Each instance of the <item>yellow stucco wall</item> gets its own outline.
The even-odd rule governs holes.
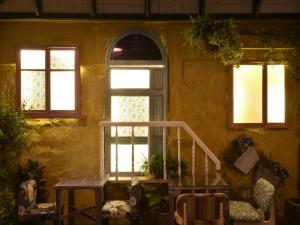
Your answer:
[[[219,62],[215,61],[211,55],[197,52],[191,53],[189,49],[185,46],[182,32],[189,22],[134,22],[106,21],[102,22],[84,21],[55,21],[49,22],[35,21],[1,21],[0,26],[0,93],[14,99],[15,94],[16,51],[19,45],[78,45],[80,49],[81,95],[81,109],[82,119],[66,120],[38,120],[30,121],[40,128],[38,133],[33,134],[33,142],[37,145],[22,158],[31,157],[38,160],[47,167],[48,185],[52,186],[63,176],[74,174],[92,174],[97,173],[99,166],[99,131],[97,125],[99,121],[105,119],[105,54],[110,41],[119,34],[129,29],[141,29],[151,32],[160,39],[167,51],[169,63],[169,91],[168,98],[169,102],[168,115],[168,120],[183,120],[195,131],[212,150],[217,155],[226,148],[232,139],[244,132],[252,136],[259,147],[281,161],[291,173],[291,177],[287,180],[285,188],[289,196],[295,195],[297,191],[297,149],[300,141],[298,131],[300,124],[299,112],[300,108],[300,84],[288,76],[287,81],[287,109],[288,129],[277,129],[233,130],[227,129],[227,69]],[[236,172],[236,182],[243,182],[243,176]]]

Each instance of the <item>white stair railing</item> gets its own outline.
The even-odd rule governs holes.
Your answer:
[[[163,129],[163,177],[166,181],[167,177],[167,166],[166,162],[167,158],[167,144],[166,140],[167,136],[167,128],[177,128],[177,146],[178,168],[178,172],[179,181],[180,183],[182,174],[181,155],[181,128],[191,137],[192,141],[192,149],[191,153],[192,159],[192,181],[195,186],[195,165],[196,149],[196,145],[198,145],[205,155],[204,167],[205,179],[205,184],[208,185],[208,175],[209,171],[208,162],[208,157],[215,165],[216,170],[221,170],[221,164],[218,158],[214,154],[207,146],[194,132],[185,122],[181,121],[162,121],[140,122],[120,122],[102,121],[99,123],[100,129],[100,176],[103,177],[105,176],[105,165],[104,167],[105,159],[104,149],[105,143],[105,128],[115,127],[115,139],[116,153],[115,158],[116,162],[115,169],[115,178],[117,181],[119,177],[118,162],[118,139],[119,141],[118,132],[118,127],[131,127],[132,130],[131,135],[131,142],[132,148],[131,157],[132,163],[131,161],[132,176],[134,176],[134,138],[135,140],[134,131],[134,127],[157,127]],[[150,144],[150,136],[148,131],[148,144]]]

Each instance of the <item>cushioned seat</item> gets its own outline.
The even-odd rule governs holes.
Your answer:
[[[117,200],[113,200],[115,201],[109,201],[105,202],[104,207],[103,205],[102,211],[105,213],[109,213],[111,218],[125,218],[127,217],[127,213],[130,213],[131,211],[131,207],[129,203],[125,201]]]
[[[248,225],[252,223],[256,225],[275,225],[275,217],[273,199],[275,188],[271,183],[261,177],[256,183],[253,192],[253,199],[254,203],[259,207],[255,208],[250,204],[246,202],[238,201],[229,201],[229,211],[230,217],[233,221],[233,225]],[[267,220],[265,214],[270,215]]]
[[[246,202],[238,201],[229,201],[229,206],[230,218],[234,220],[239,220],[252,222],[256,222],[261,221],[262,218],[255,208],[250,204]]]
[[[141,193],[141,184],[138,178],[134,177],[132,180],[130,190],[130,195],[128,200],[127,201],[121,200],[111,200],[105,201],[104,205],[103,206],[102,211],[104,215],[104,224],[107,225],[109,224],[109,218],[128,218],[131,225],[138,225],[139,223],[139,212]]]
[[[37,191],[37,184],[35,180],[27,180],[20,185],[19,200],[18,212],[19,220],[20,223],[24,223],[33,224],[33,223],[45,220],[52,220],[54,225],[55,223],[56,225],[56,204],[54,203],[36,203]],[[63,214],[63,208],[62,210],[61,214],[62,212]]]
[[[51,213],[55,214],[56,212],[55,213],[56,207],[56,203],[39,203],[36,205],[37,206],[30,209],[30,213],[31,215],[38,214],[53,214]]]

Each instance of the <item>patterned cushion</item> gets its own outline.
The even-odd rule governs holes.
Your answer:
[[[229,210],[230,218],[234,220],[244,221],[251,222],[258,222],[262,219],[260,215],[254,207],[250,204],[246,202],[238,201],[229,201]]]
[[[253,194],[253,198],[255,202],[264,212],[268,212],[270,207],[271,202],[275,191],[275,187],[269,182],[266,180],[262,178],[260,178],[257,182],[254,188]]]
[[[36,206],[36,207],[30,209],[30,215],[39,214],[44,214],[55,213],[56,205],[56,203],[38,203]]]
[[[138,208],[140,203],[141,191],[141,184],[138,178],[134,177],[132,180],[130,191],[130,206],[132,207],[136,207]]]
[[[36,208],[36,200],[37,188],[37,184],[35,180],[27,180],[20,185],[19,200],[18,215],[21,216],[28,214],[30,214],[31,207],[32,208]]]
[[[130,213],[131,209],[130,205],[125,201],[115,200],[111,201],[106,201],[102,209],[103,211],[109,213],[111,217],[116,218],[125,218],[127,215],[127,213]]]

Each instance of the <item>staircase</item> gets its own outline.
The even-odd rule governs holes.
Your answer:
[[[102,121],[99,123],[100,129],[100,170],[99,172],[101,177],[105,177],[109,174],[105,170],[105,156],[104,152],[105,144],[105,129],[115,128],[115,132],[114,136],[116,148],[115,161],[115,167],[114,180],[118,181],[121,177],[119,176],[118,159],[119,158],[118,153],[118,138],[119,140],[118,131],[118,127],[131,127],[132,130],[131,135],[131,172],[132,178],[135,174],[134,161],[134,149],[135,141],[134,128],[137,127],[160,128],[162,129],[163,161],[163,180],[168,180],[167,167],[167,129],[176,129],[177,152],[178,168],[178,179],[181,183],[182,175],[182,170],[181,166],[182,156],[182,132],[184,131],[189,137],[192,141],[191,152],[191,175],[192,185],[195,185],[197,177],[196,176],[196,150],[202,150],[204,154],[204,173],[201,173],[202,177],[204,175],[205,185],[208,185],[212,183],[209,180],[209,159],[213,164],[216,171],[216,175],[215,179],[213,183],[218,182],[215,180],[219,178],[218,171],[222,170],[221,169],[221,164],[218,158],[214,154],[207,146],[194,132],[185,122],[181,121],[162,121],[140,122],[120,122]],[[150,132],[148,132],[148,145],[151,141]],[[196,148],[197,145],[200,148]],[[199,178],[203,180],[203,177]]]

